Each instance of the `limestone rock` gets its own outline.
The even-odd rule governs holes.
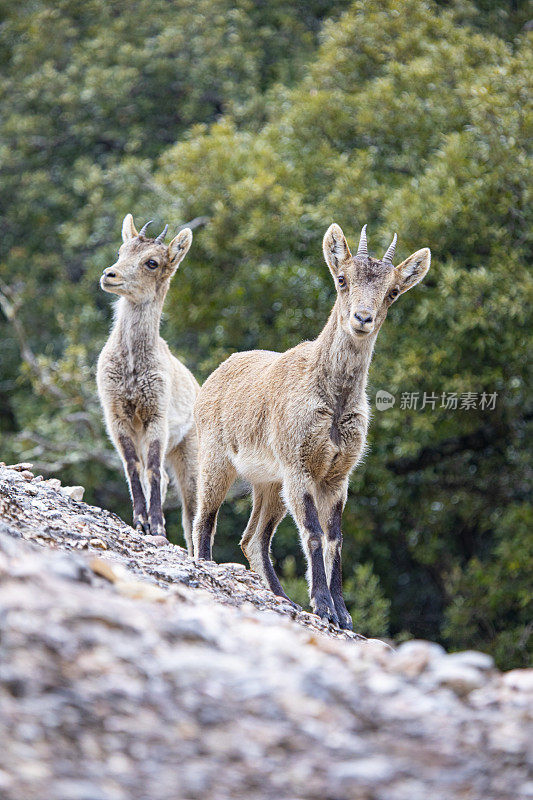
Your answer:
[[[22,474],[28,465],[13,469],[0,465],[0,794],[3,800],[244,800],[445,800],[519,800],[533,797],[529,769],[531,765],[533,670],[515,670],[502,676],[486,655],[470,651],[449,655],[430,642],[407,642],[394,651],[387,643],[336,630],[307,612],[288,607],[264,588],[258,576],[239,565],[196,562],[181,548],[136,533],[114,514],[68,498],[49,481],[26,480]]]

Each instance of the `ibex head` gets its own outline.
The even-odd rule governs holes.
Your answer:
[[[395,233],[391,244],[381,260],[368,256],[366,232],[366,224],[362,229],[357,254],[352,256],[343,232],[337,224],[331,224],[324,237],[323,244],[324,256],[335,281],[338,297],[342,326],[352,337],[361,338],[378,331],[386,316],[388,309],[398,296],[411,288],[424,278],[430,266],[431,254],[428,248],[421,249],[410,256],[398,266],[394,267],[393,260],[397,237]]]
[[[167,245],[163,244],[168,226],[155,238],[146,237],[146,231],[151,222],[146,223],[138,233],[135,227],[132,215],[128,214],[124,219],[122,227],[123,243],[118,252],[118,259],[115,264],[105,269],[100,281],[101,288],[109,292],[126,297],[132,302],[139,303],[154,299],[162,293],[166,293],[170,279],[187,253],[192,243],[192,230],[185,228]]]

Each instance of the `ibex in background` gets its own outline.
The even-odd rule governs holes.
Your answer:
[[[270,560],[270,543],[279,523],[289,509],[297,525],[307,559],[311,606],[317,615],[347,630],[353,627],[342,594],[341,561],[341,517],[347,494],[349,475],[364,453],[370,412],[365,390],[375,340],[389,308],[397,297],[423,279],[430,266],[430,249],[419,250],[397,267],[392,266],[397,235],[381,261],[367,255],[366,224],[362,230],[357,254],[353,257],[340,227],[333,223],[324,236],[323,251],[337,288],[337,299],[325,327],[316,340],[300,344],[286,352],[254,351],[233,354],[211,375],[201,389],[194,408],[199,438],[199,465],[198,508],[193,530],[195,556],[210,560],[218,510],[236,476],[241,475],[253,485],[253,510],[240,544],[251,565],[276,595],[286,597]]]
[[[123,461],[133,503],[134,526],[141,532],[166,535],[162,506],[168,480],[163,464],[177,481],[182,499],[182,522],[188,550],[192,555],[191,529],[196,506],[197,440],[192,408],[200,386],[191,373],[172,353],[158,333],[164,300],[171,280],[192,242],[192,231],[186,227],[166,246],[164,240],[168,226],[155,238],[146,237],[147,224],[137,233],[130,213],[123,220],[121,245],[116,264],[104,270],[100,281],[102,289],[121,296],[116,305],[115,321],[110,336],[99,357],[97,373],[98,390],[109,434]]]

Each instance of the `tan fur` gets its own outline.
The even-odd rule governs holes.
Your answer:
[[[317,614],[344,627],[352,627],[340,590],[340,515],[346,499],[349,475],[364,454],[370,412],[365,390],[369,366],[377,334],[396,295],[410,288],[426,274],[430,261],[429,249],[420,250],[396,268],[376,258],[352,256],[340,227],[332,224],[324,238],[324,253],[338,290],[337,300],[325,327],[316,340],[300,344],[285,353],[255,351],[233,354],[211,375],[201,389],[194,408],[199,440],[199,470],[198,509],[193,531],[195,557],[210,558],[218,509],[237,474],[252,483],[254,500],[252,514],[241,543],[251,565],[277,594],[284,595],[268,556],[271,537],[288,508],[297,525],[309,565],[311,605]]]
[[[121,296],[116,305],[115,321],[110,336],[99,357],[97,373],[98,390],[109,434],[123,461],[134,505],[134,523],[138,530],[165,535],[164,522],[161,507],[168,481],[164,466],[176,480],[182,497],[182,522],[188,549],[192,555],[191,529],[196,505],[197,443],[193,417],[193,406],[199,387],[191,372],[175,357],[159,334],[161,312],[171,279],[191,245],[193,233],[187,228],[181,231],[168,246],[138,234],[129,213],[123,223],[123,241],[117,262],[105,270],[101,279],[102,289]],[[151,259],[157,265],[151,270],[146,263]]]

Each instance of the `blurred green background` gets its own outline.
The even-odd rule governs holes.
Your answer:
[[[102,269],[115,261],[122,217],[131,210],[138,225],[154,217],[154,230],[200,218],[191,251],[173,279],[161,332],[201,382],[232,351],[253,348],[286,349],[319,333],[334,299],[334,287],[321,253],[321,239],[330,222],[337,221],[355,246],[362,223],[368,222],[371,252],[380,256],[396,229],[399,235],[398,260],[427,245],[434,258],[427,280],[395,304],[380,335],[370,373],[369,397],[384,388],[398,398],[393,409],[374,412],[367,459],[353,476],[344,519],[344,573],[347,598],[358,630],[372,636],[432,638],[453,649],[475,647],[493,653],[502,668],[527,664],[531,651],[531,581],[533,561],[530,451],[527,438],[531,423],[531,183],[531,7],[527,2],[311,1],[143,0],[125,3],[112,0],[0,1],[1,39],[0,431],[2,460],[32,460],[37,471],[86,486],[86,499],[132,519],[126,484],[105,433],[95,392],[95,363],[110,326],[113,305],[97,284]],[[272,546],[276,565],[291,596],[306,603],[303,561],[294,524],[285,519]],[[241,488],[222,509],[215,549],[216,560],[242,560],[238,542],[251,506]],[[440,407],[441,392],[498,393],[495,409],[448,410]],[[427,391],[439,396],[436,408],[401,409],[401,393]],[[171,500],[167,518],[171,537],[180,542],[179,511]]]

